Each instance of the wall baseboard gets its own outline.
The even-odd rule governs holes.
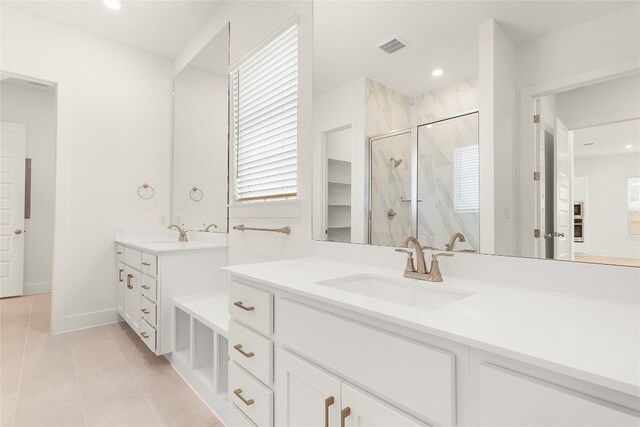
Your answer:
[[[43,282],[41,283],[34,283],[24,284],[23,291],[23,295],[29,295],[41,293],[51,292],[51,282]]]
[[[117,310],[116,308],[74,315],[65,316],[63,322],[63,326],[62,330],[56,331],[51,331],[55,334],[61,333],[103,325],[116,322],[120,320]]]

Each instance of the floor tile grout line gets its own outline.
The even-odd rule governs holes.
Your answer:
[[[70,348],[70,350],[74,367],[74,371],[76,376],[76,380],[78,385],[78,390],[79,392],[82,411],[85,426],[88,426],[84,401],[82,394],[82,389],[80,383],[76,360],[74,355],[73,348]]]
[[[12,427],[15,426],[15,417],[17,412],[17,408],[20,395],[20,391],[24,366],[26,355],[26,351],[29,333],[31,325],[31,320],[33,309],[33,297],[30,297],[31,304],[29,308],[29,319],[27,323],[27,331],[25,336],[23,349],[22,360],[20,368],[20,373],[18,381],[18,387],[16,393],[16,398],[14,404],[13,412],[13,416],[11,422]]]
[[[149,406],[155,418],[158,423],[158,425],[163,426],[163,424],[159,415],[156,411],[151,401],[147,395],[130,365],[128,360],[115,338],[113,331],[110,328],[109,331],[118,349],[122,355],[124,360],[125,364],[129,370],[132,375],[142,394],[146,402]]]

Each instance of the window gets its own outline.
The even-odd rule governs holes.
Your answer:
[[[635,236],[640,236],[640,177],[632,177],[628,179],[628,230],[630,235]]]
[[[455,148],[454,151],[454,208],[455,212],[463,213],[468,212],[479,212],[479,149],[478,145],[471,145]]]
[[[233,143],[234,199],[240,202],[273,199],[295,198],[297,194],[297,107],[298,85],[298,27],[294,24],[250,57],[232,72],[232,133]]]

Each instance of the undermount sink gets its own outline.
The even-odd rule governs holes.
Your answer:
[[[365,274],[344,277],[316,282],[316,284],[390,302],[427,310],[435,310],[464,298],[473,294],[457,290],[435,289],[432,286],[447,286],[445,285],[434,285],[428,282],[409,279],[395,279]]]

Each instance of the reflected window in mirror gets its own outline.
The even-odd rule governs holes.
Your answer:
[[[640,177],[632,177],[628,179],[628,209],[629,231],[629,235],[640,237]]]
[[[232,87],[233,186],[234,202],[243,202],[297,198],[297,136],[298,82],[298,25],[292,25],[244,61],[231,73]]]

